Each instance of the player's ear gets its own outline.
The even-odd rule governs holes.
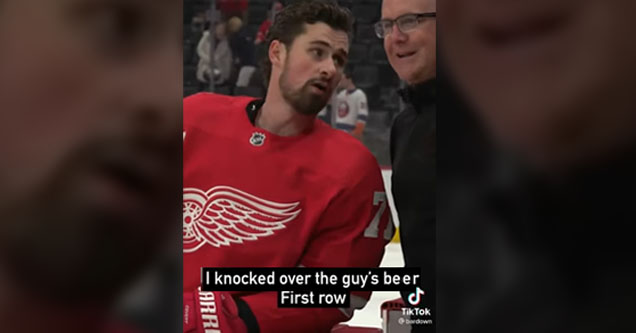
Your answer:
[[[285,45],[278,40],[275,40],[270,43],[269,50],[269,58],[273,66],[282,67],[282,64],[284,64],[287,54],[287,50]]]

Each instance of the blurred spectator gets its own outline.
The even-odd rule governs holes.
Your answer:
[[[276,16],[283,8],[283,4],[279,1],[275,1],[273,4],[267,19],[261,23],[254,42],[257,45],[263,43],[266,39],[267,34]]]
[[[227,85],[230,78],[232,67],[232,54],[227,37],[227,24],[221,22],[215,23],[215,33],[214,37],[216,41],[213,56],[213,64],[211,64],[211,59],[210,55],[211,49],[211,43],[209,30],[205,31],[197,47],[197,52],[199,56],[199,61],[197,71],[197,78],[202,83],[208,83],[210,79],[214,79],[216,86],[220,86]]]
[[[190,25],[190,30],[193,32],[199,32],[204,31],[209,29],[209,25],[210,19],[209,21],[208,15],[206,11],[202,11],[197,13],[192,17]]]
[[[234,16],[230,18],[229,18],[227,22],[227,33],[228,39],[239,31],[240,31],[243,26],[243,20],[238,17]]]
[[[229,40],[231,51],[233,56],[232,83],[235,83],[235,87],[247,87],[249,84],[252,76],[256,69],[256,62],[255,47],[253,43],[253,36],[251,36],[247,28],[239,18],[233,16],[228,23],[229,29]]]
[[[362,139],[362,135],[368,118],[368,109],[367,96],[361,89],[357,88],[354,82],[350,71],[345,71],[340,84],[342,90],[337,96],[335,109],[336,115],[336,128],[348,132],[360,140]]]
[[[206,82],[207,84],[212,76],[211,60],[210,55],[212,45],[210,35],[209,23],[206,23],[205,29],[198,43],[197,48],[197,54],[199,58],[196,75],[197,79],[200,83],[200,87],[199,90],[206,90]]]

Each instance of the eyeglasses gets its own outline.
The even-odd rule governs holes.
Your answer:
[[[406,14],[401,16],[394,20],[382,20],[374,25],[375,31],[378,38],[383,39],[387,36],[391,34],[394,24],[397,23],[397,27],[402,33],[406,33],[410,31],[414,30],[421,21],[426,18],[436,18],[436,12],[428,12],[430,13],[410,14]]]

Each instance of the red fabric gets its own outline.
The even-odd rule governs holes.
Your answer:
[[[248,2],[247,0],[217,0],[217,4],[220,11],[227,14],[231,14],[239,12],[240,13],[244,12],[247,10]]]
[[[382,333],[382,329],[377,328],[361,327],[350,326],[342,324],[340,324],[336,326],[330,331],[333,333]]]
[[[392,226],[380,169],[373,155],[357,140],[346,133],[332,129],[317,119],[311,131],[295,137],[281,137],[254,126],[249,121],[245,109],[251,98],[225,96],[203,93],[184,99],[184,290],[194,290],[200,285],[200,267],[378,267],[386,244],[392,236]],[[236,293],[250,306],[263,332],[301,332],[327,331],[335,324],[348,318],[338,309],[278,309],[275,291],[251,294]],[[267,235],[248,240],[232,241],[233,237],[258,233],[245,225],[280,226]],[[232,229],[233,222],[242,218],[244,223]],[[250,143],[253,138],[259,139],[260,146]],[[249,212],[254,209],[262,211],[255,215]]]
[[[267,33],[272,25],[272,21],[268,19],[268,20],[263,21],[259,28],[259,29],[255,38],[256,43],[257,42],[265,42]]]
[[[229,293],[223,292],[204,292],[197,290],[193,292],[184,292],[183,297],[184,316],[183,327],[183,333],[206,333],[210,332],[223,333],[247,333],[247,329],[244,323],[238,316],[238,310],[236,305]]]

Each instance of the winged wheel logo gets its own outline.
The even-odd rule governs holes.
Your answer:
[[[272,235],[277,230],[283,229],[287,223],[295,219],[300,213],[299,202],[289,203],[280,203],[266,200],[228,186],[216,186],[205,192],[195,188],[185,188],[183,192],[183,253],[191,253],[206,245],[217,247],[242,244],[246,241],[252,241]]]

